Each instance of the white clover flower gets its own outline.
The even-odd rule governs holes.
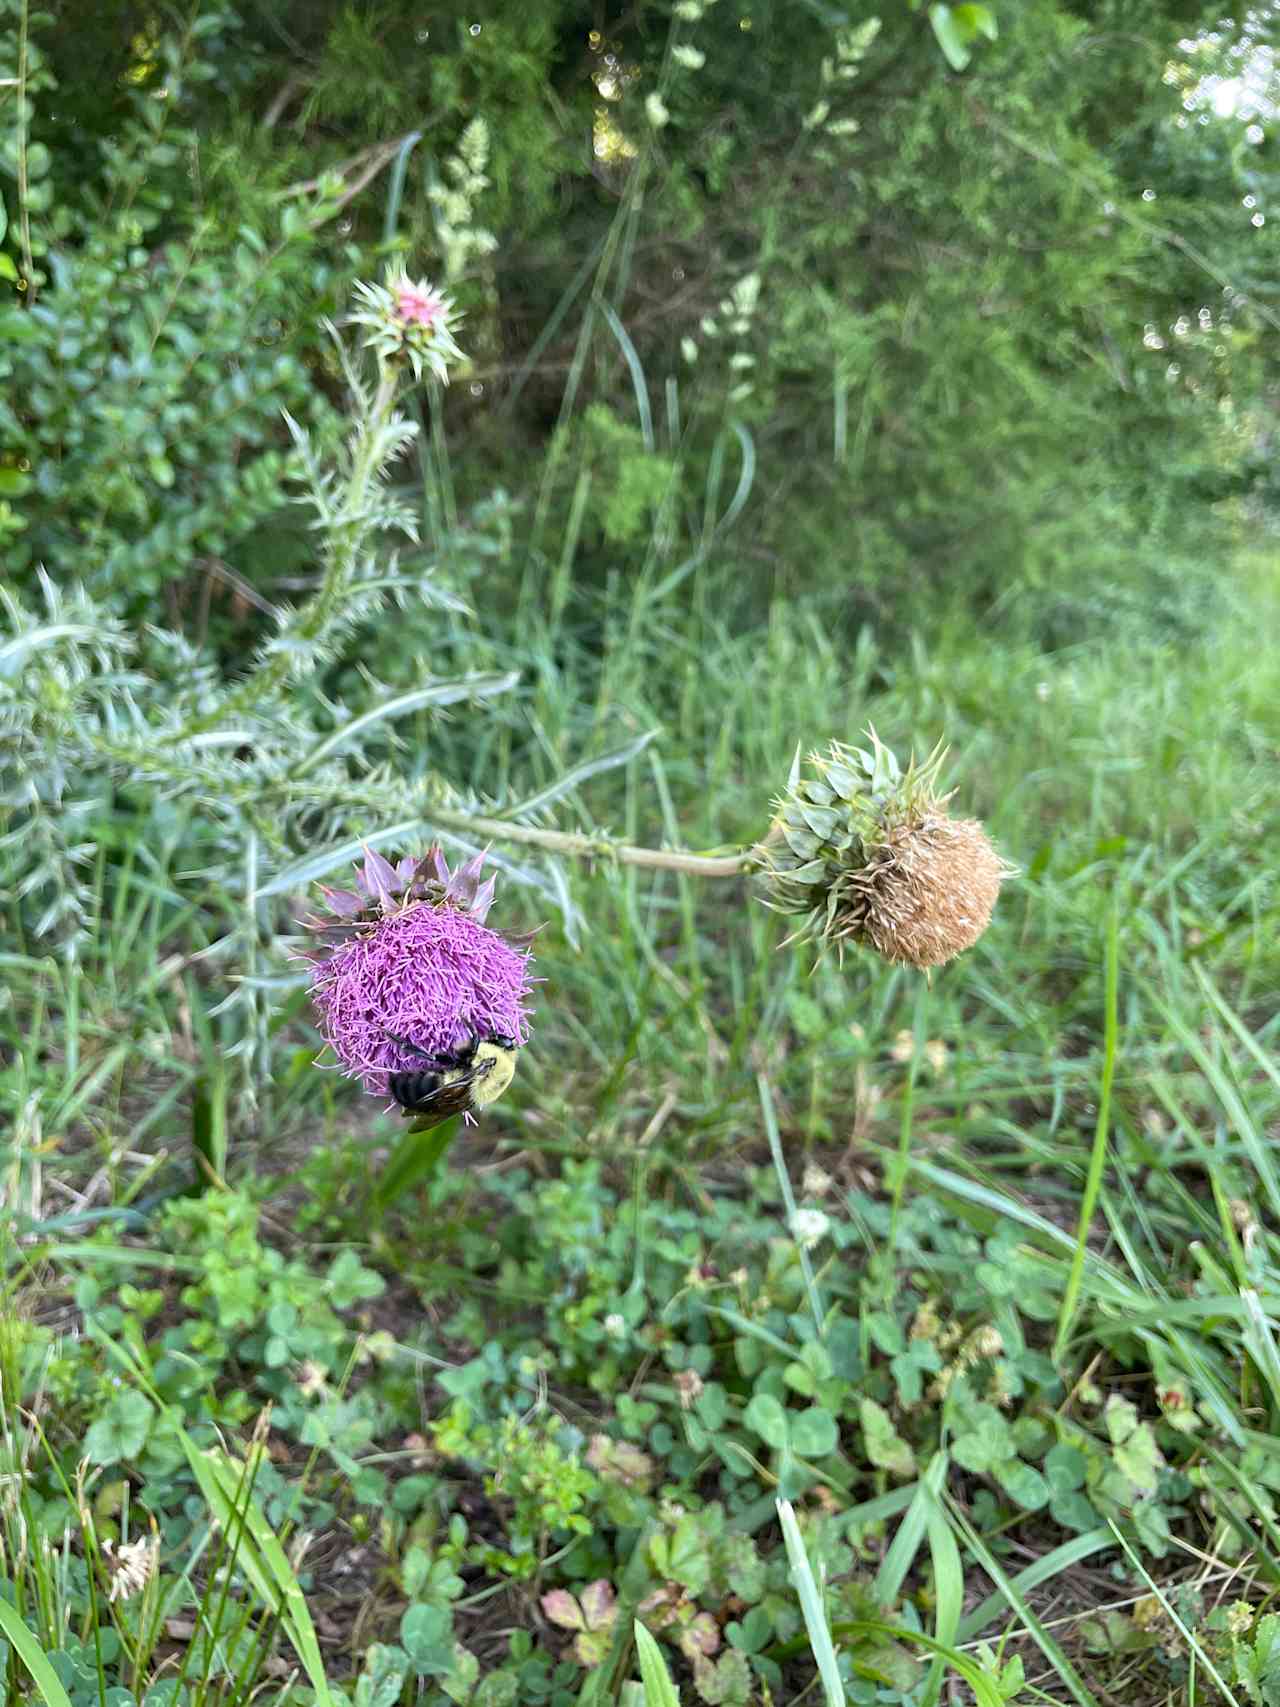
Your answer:
[[[805,1169],[802,1182],[802,1189],[805,1197],[821,1197],[826,1195],[836,1183],[833,1178],[826,1170],[810,1162]]]
[[[155,1568],[159,1549],[158,1539],[141,1538],[118,1548],[109,1538],[103,1542],[102,1549],[110,1575],[108,1601],[127,1600],[145,1588]]]
[[[676,1389],[682,1410],[689,1410],[704,1390],[704,1382],[696,1370],[688,1369],[674,1373],[673,1384]]]
[[[626,1335],[626,1323],[624,1318],[620,1313],[614,1312],[606,1316],[603,1325],[606,1333],[618,1340]]]
[[[946,1070],[949,1060],[949,1052],[947,1044],[941,1039],[929,1039],[925,1044],[923,1052],[926,1060],[935,1076],[941,1076]]]
[[[829,1232],[831,1223],[828,1216],[821,1209],[803,1208],[796,1211],[791,1219],[791,1230],[796,1242],[806,1249],[816,1246]]]
[[[306,1360],[301,1365],[297,1373],[296,1380],[300,1391],[307,1398],[322,1397],[327,1394],[329,1385],[326,1370],[314,1360]]]

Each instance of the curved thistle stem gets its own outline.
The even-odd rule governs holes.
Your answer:
[[[614,842],[609,837],[552,830],[501,819],[478,816],[456,809],[430,807],[425,815],[431,823],[499,841],[514,842],[573,857],[609,861],[646,868],[669,870],[696,877],[725,879],[744,875],[755,863],[750,849],[726,856],[702,855],[681,850],[657,849]]]

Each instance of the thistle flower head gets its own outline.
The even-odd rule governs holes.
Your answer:
[[[796,935],[842,951],[848,942],[872,947],[886,959],[926,969],[945,963],[974,944],[987,927],[1002,881],[1011,874],[977,821],[952,819],[945,810],[949,798],[934,791],[945,753],[941,745],[919,766],[913,758],[905,771],[871,728],[869,750],[833,742],[826,753],[811,756],[812,775],[802,775],[798,755],[769,833],[755,851],[767,906],[805,919]]]
[[[426,279],[414,281],[402,270],[389,272],[384,285],[358,281],[353,288],[362,306],[349,317],[352,323],[367,327],[366,346],[374,349],[383,361],[402,354],[408,357],[416,378],[420,380],[424,367],[443,383],[448,383],[450,363],[461,359],[463,353],[453,337],[453,328],[460,317],[454,310],[452,299],[435,289]]]
[[[458,1049],[473,1035],[526,1039],[531,979],[527,936],[503,936],[485,923],[493,898],[495,879],[481,880],[483,853],[452,872],[437,846],[419,860],[404,858],[393,864],[370,849],[350,891],[321,888],[328,913],[303,921],[316,935],[310,991],[321,1032],[348,1076],[359,1079],[371,1094],[386,1095],[390,1073],[421,1070],[424,1061],[400,1039],[432,1055]]]

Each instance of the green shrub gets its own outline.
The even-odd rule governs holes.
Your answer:
[[[29,252],[9,261],[21,293],[0,309],[0,494],[11,506],[1,519],[8,569],[19,586],[30,586],[40,565],[61,581],[71,575],[114,612],[153,619],[162,592],[172,621],[197,578],[205,583],[202,596],[263,604],[245,577],[256,572],[245,542],[290,503],[288,477],[297,467],[281,417],[285,409],[316,425],[329,413],[304,364],[317,339],[317,318],[345,283],[325,227],[337,209],[331,180],[306,196],[271,202],[252,193],[200,195],[201,150],[183,115],[186,89],[214,75],[208,53],[230,24],[226,14],[208,9],[185,36],[161,36],[152,47],[163,76],[129,92],[130,113],[115,138],[99,139],[100,166],[88,189],[75,200],[57,201],[50,152],[39,138],[43,105],[58,101],[36,37],[29,44],[27,121],[9,140],[8,166],[15,174],[21,145],[31,183],[19,212],[30,232]],[[287,567],[299,548],[277,538],[273,571]],[[4,0],[0,28],[12,27],[18,0]]]

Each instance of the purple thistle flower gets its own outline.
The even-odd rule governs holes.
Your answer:
[[[483,853],[451,873],[437,846],[419,861],[404,858],[394,865],[368,848],[353,891],[323,890],[332,917],[307,920],[327,947],[312,955],[311,995],[321,1031],[349,1077],[358,1078],[371,1094],[386,1096],[390,1073],[421,1070],[424,1061],[395,1039],[405,1039],[430,1054],[456,1050],[473,1035],[526,1039],[531,960],[526,938],[506,938],[483,923],[493,898],[494,880],[480,881]]]

